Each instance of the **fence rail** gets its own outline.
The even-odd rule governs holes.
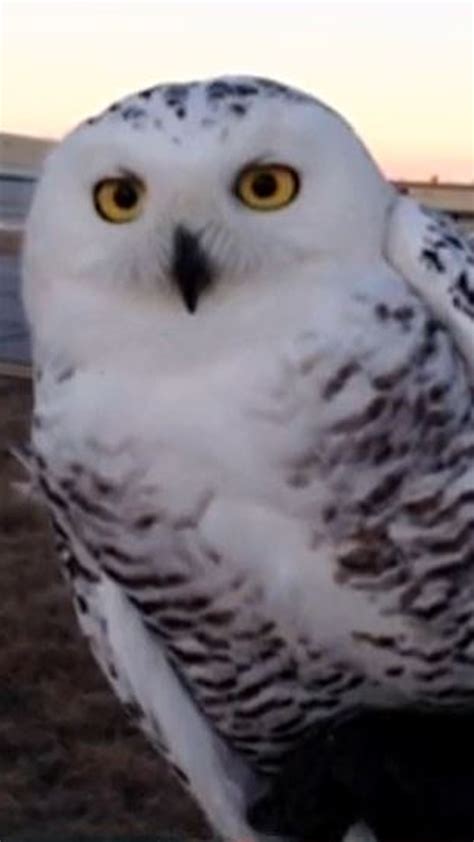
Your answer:
[[[26,215],[30,204],[36,179],[33,174],[22,171],[9,170],[7,171],[0,171],[0,219],[3,221],[12,219],[22,221]]]
[[[20,270],[18,257],[24,223],[32,198],[36,177],[33,171],[16,167],[5,167],[0,170],[0,375],[14,377],[30,377],[30,345],[27,327],[20,298]]]
[[[32,366],[28,364],[17,363],[1,361],[0,359],[0,377],[9,377],[25,379],[30,379],[32,375]]]

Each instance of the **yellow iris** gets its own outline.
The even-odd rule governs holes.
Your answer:
[[[299,180],[295,171],[288,166],[277,164],[255,165],[245,168],[238,176],[235,188],[235,192],[239,199],[252,210],[267,211],[277,210],[286,206],[293,201],[299,191]]]
[[[126,223],[134,220],[141,214],[145,192],[144,185],[136,178],[132,176],[104,178],[94,187],[94,203],[97,211],[102,218],[109,222],[116,223]]]

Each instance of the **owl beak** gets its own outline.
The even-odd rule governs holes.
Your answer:
[[[199,234],[194,233],[184,226],[178,225],[174,231],[173,240],[173,253],[171,269],[171,275],[179,290],[188,311],[193,314],[196,310],[200,294],[212,283],[214,272],[210,259],[200,244]]]

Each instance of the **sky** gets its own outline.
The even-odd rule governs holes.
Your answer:
[[[164,81],[180,81],[238,72],[262,75],[296,85],[327,101],[350,121],[390,178],[428,179],[434,175],[445,181],[474,181],[474,3],[463,0],[307,0],[219,0],[211,3],[200,0],[60,0],[0,0],[0,130],[58,139],[76,123],[125,94]]]

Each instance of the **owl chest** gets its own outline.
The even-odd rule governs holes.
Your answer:
[[[170,488],[163,479],[159,485],[133,450],[110,451],[110,443],[96,435],[81,461],[75,457],[59,467],[49,452],[43,451],[42,481],[63,547],[60,557],[75,594],[81,623],[87,629],[89,596],[105,573],[124,590],[152,635],[165,647],[170,659],[201,708],[220,731],[248,760],[265,769],[276,765],[280,756],[318,719],[336,714],[353,700],[364,680],[345,664],[335,664],[305,639],[289,642],[283,629],[279,628],[255,583],[240,575],[200,540],[199,521],[213,495],[224,492],[211,472],[193,470],[173,448],[158,448],[155,458],[159,464],[169,459],[169,475],[183,473]],[[110,669],[110,657],[98,659],[103,669]],[[99,652],[109,651],[106,639],[99,644]],[[94,635],[104,636],[107,632],[98,625]]]
[[[285,374],[266,382],[266,400],[263,389],[234,394],[216,390],[214,398],[205,402],[172,394],[161,399],[158,412],[125,402],[119,417],[117,405],[106,406],[79,429],[51,416],[48,436],[42,438],[47,418],[34,440],[47,468],[43,478],[53,511],[70,541],[84,549],[70,564],[76,590],[85,579],[106,573],[124,589],[152,634],[164,643],[175,667],[217,728],[243,753],[260,765],[269,766],[316,721],[338,713],[367,691],[367,680],[348,665],[335,661],[303,639],[290,642],[269,613],[254,582],[239,575],[201,540],[200,521],[214,499],[224,497],[255,501],[321,524],[322,509],[338,495],[340,524],[347,530],[365,499],[364,522],[386,516],[393,504],[397,509],[400,486],[423,454],[437,455],[441,434],[447,444],[450,432],[435,414],[424,426],[424,450],[420,446],[415,395],[411,377],[402,369],[367,385],[367,374],[359,363],[330,371],[324,384],[313,378],[307,361],[300,381],[288,383]],[[372,493],[386,478],[393,455],[403,475],[399,485],[392,482],[382,488],[386,497]],[[310,387],[317,407],[328,406],[314,421],[306,412]],[[322,476],[327,480],[330,501],[317,499]]]
[[[303,637],[290,642],[269,609],[262,602],[257,588],[239,578],[210,571],[197,576],[192,565],[186,567],[176,559],[162,559],[159,571],[143,567],[112,544],[105,548],[100,567],[124,590],[151,636],[164,649],[171,664],[188,689],[199,708],[224,738],[255,767],[269,772],[277,768],[282,756],[320,720],[327,720],[357,702],[360,692],[367,684],[363,676],[347,664],[336,661]],[[81,625],[89,635],[90,595],[96,586],[80,561],[69,553],[66,558],[67,576],[71,578]],[[98,622],[93,633],[93,651],[117,692],[127,684],[127,676],[121,676],[107,638],[107,623]],[[140,697],[134,700],[140,708]]]

